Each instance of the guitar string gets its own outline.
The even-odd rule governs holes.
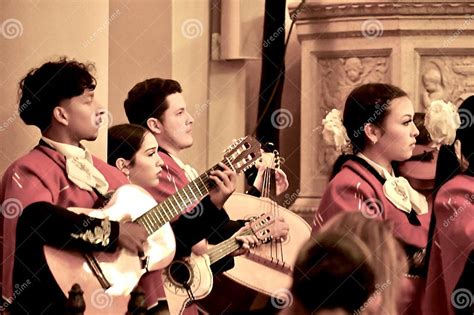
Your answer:
[[[135,220],[140,223],[146,228],[149,235],[168,222],[183,211],[181,206],[188,207],[199,200],[191,200],[186,193],[186,190],[190,191],[194,196],[199,195],[198,199],[203,197],[209,191],[208,187],[211,188],[213,183],[208,176],[209,173],[219,167],[217,163],[206,172],[202,174],[197,178],[189,183],[175,194],[165,200]],[[232,163],[229,159],[225,159],[221,162],[233,169]],[[183,203],[176,202],[176,196],[179,196]],[[158,220],[158,223],[153,223],[153,219]],[[187,198],[183,199],[183,194],[185,194]],[[173,197],[175,200],[175,205],[172,201]],[[194,184],[195,189],[193,189],[192,184]],[[164,209],[166,205],[167,209]]]
[[[278,166],[273,158],[271,163],[270,168],[266,169],[264,173],[264,185],[263,183],[264,191],[264,195],[270,199],[271,191],[272,173],[272,169],[275,173]],[[272,238],[270,242],[270,257],[278,259],[279,257],[284,263],[283,250],[283,244],[278,240]],[[279,208],[275,201],[271,201],[269,205],[270,209],[269,210],[275,218],[279,217]]]
[[[176,194],[171,196],[175,201],[175,206],[170,197],[137,219],[136,221],[142,223],[145,227],[149,235],[168,222],[175,216],[182,212],[181,206],[188,207],[194,203],[205,194],[204,189],[208,194],[209,190],[208,187],[211,188],[213,183],[209,178],[208,173],[218,167],[217,163],[216,165],[180,190]],[[235,171],[235,168],[228,157],[221,162]],[[196,192],[201,196],[194,201],[191,200],[186,191],[187,188],[196,198]],[[255,157],[252,158],[248,153],[246,157],[251,157],[247,162],[243,157],[243,165],[250,164]],[[176,202],[176,195],[182,200],[182,203]],[[198,189],[196,191],[192,188],[191,183]],[[237,157],[243,153],[237,151]],[[186,199],[183,199],[183,194],[186,194]],[[154,223],[154,219],[158,220],[159,222]],[[164,206],[159,206],[164,202],[165,202]],[[168,212],[164,207],[165,205],[168,209]],[[197,180],[201,182],[200,186]],[[169,213],[170,217],[167,217]],[[164,217],[166,214],[166,220]],[[159,217],[159,216],[161,216],[161,221]]]
[[[226,240],[215,246],[208,251],[208,255],[210,259],[210,263],[216,262],[218,260],[227,255],[233,251],[241,247],[241,246],[238,240],[234,237],[231,238]],[[238,235],[241,236],[250,235],[254,233],[249,229]]]

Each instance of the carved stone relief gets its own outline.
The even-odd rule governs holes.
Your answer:
[[[321,108],[323,115],[327,112],[334,108],[342,109],[347,96],[353,88],[359,85],[371,82],[389,82],[388,63],[388,57],[350,57],[348,58],[321,58],[318,60],[319,68],[321,71],[321,86],[320,97],[323,101]]]
[[[349,57],[347,58],[323,58],[317,59],[321,77],[319,82],[321,82],[318,100],[321,100],[320,109],[320,117],[324,117],[333,107],[342,111],[348,94],[357,86],[362,84],[379,82],[386,83],[390,82],[389,57]],[[322,175],[330,175],[333,165],[338,156],[334,149],[322,143],[318,156],[319,169]]]
[[[442,99],[453,103],[458,106],[469,96],[474,94],[474,56],[422,56],[420,67],[420,99],[425,108],[434,100]]]

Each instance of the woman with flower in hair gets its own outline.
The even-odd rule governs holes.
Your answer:
[[[399,176],[397,163],[410,158],[416,143],[415,139],[419,132],[413,122],[414,112],[413,105],[405,92],[399,88],[388,84],[365,84],[354,89],[347,98],[338,131],[332,133],[346,139],[338,148],[342,154],[335,163],[330,181],[324,193],[313,223],[313,231],[319,230],[327,221],[338,213],[350,211],[360,211],[364,216],[388,221],[392,224],[394,236],[400,240],[406,253],[409,264],[409,272],[403,280],[403,289],[398,302],[398,314],[419,314],[420,303],[424,282],[421,278],[430,217],[428,204],[426,198],[411,187],[406,179]],[[393,314],[393,311],[385,314]]]
[[[473,314],[474,307],[474,169],[474,101],[474,95],[465,100],[459,108],[458,112],[463,121],[453,133],[453,144],[441,146],[437,164],[435,184],[438,189],[436,195],[433,208],[434,233],[432,237],[426,289],[423,307],[423,314]]]

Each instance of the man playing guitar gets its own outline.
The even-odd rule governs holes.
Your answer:
[[[125,110],[130,123],[141,125],[149,130],[155,137],[160,147],[159,154],[164,163],[163,170],[160,174],[160,184],[153,189],[149,191],[158,202],[173,194],[198,175],[195,169],[181,161],[178,156],[181,151],[192,146],[193,142],[192,131],[194,119],[187,111],[180,84],[176,81],[168,79],[152,78],[136,84],[128,93],[128,97],[124,104]],[[245,225],[245,221],[231,221],[222,206],[235,189],[235,173],[227,169],[223,169],[214,176],[217,186],[221,190],[203,199],[200,204],[188,212],[196,215],[183,215],[172,225],[177,241],[176,258],[189,256],[192,252],[199,255],[207,252],[207,243],[216,244],[229,238]],[[161,281],[161,273],[153,272],[143,276],[141,283],[147,293],[147,300],[150,306],[156,304],[158,299],[164,299],[163,287],[155,285]],[[234,263],[232,257],[227,257],[210,266],[215,274],[232,268]],[[284,190],[289,186],[285,175],[280,173],[277,182],[280,186],[278,190]],[[208,212],[215,214],[207,220],[200,220],[202,224],[196,225],[195,217]],[[289,229],[284,223],[280,225],[282,229]]]
[[[136,254],[142,251],[142,245],[146,240],[147,234],[144,228],[137,224],[128,222],[122,223],[81,215],[68,211],[65,207],[83,207],[92,208],[104,203],[107,192],[129,182],[122,173],[89,153],[80,142],[84,140],[92,141],[96,139],[104,109],[94,100],[95,79],[91,73],[93,66],[62,58],[57,61],[44,63],[40,68],[31,70],[20,83],[20,94],[19,115],[25,123],[39,128],[42,135],[40,143],[31,151],[11,164],[3,176],[0,193],[4,236],[2,268],[4,284],[3,294],[12,304],[11,314],[63,314],[66,297],[59,287],[46,263],[43,246],[48,245],[61,249],[70,249],[100,251],[115,251],[119,246]],[[63,272],[69,272],[66,265]]]

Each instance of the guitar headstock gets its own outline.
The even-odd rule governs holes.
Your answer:
[[[254,138],[250,136],[246,136],[237,140],[228,148],[224,152],[224,158],[230,162],[237,173],[244,171],[254,165],[261,155],[261,144]]]
[[[275,219],[272,214],[268,213],[264,213],[250,221],[250,228],[252,232],[262,243],[266,243],[270,241],[275,235]]]
[[[273,152],[264,152],[256,164],[259,166],[264,166],[268,169],[279,169],[282,163],[283,164],[284,162],[284,158],[282,158],[277,150],[273,150]]]

